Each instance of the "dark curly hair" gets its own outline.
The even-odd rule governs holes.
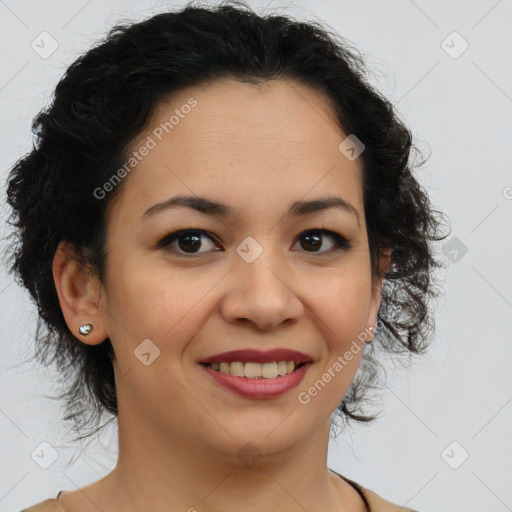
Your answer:
[[[431,302],[439,293],[434,279],[435,269],[443,266],[434,256],[433,243],[447,236],[439,236],[442,213],[432,209],[427,195],[413,174],[412,150],[421,153],[412,143],[411,133],[402,123],[392,104],[367,82],[365,62],[359,51],[327,26],[315,21],[300,22],[281,15],[257,15],[248,5],[237,1],[211,6],[196,6],[189,2],[181,11],[160,13],[139,23],[120,23],[110,30],[105,38],[70,65],[56,87],[52,104],[34,117],[32,130],[35,136],[32,150],[13,165],[8,178],[7,200],[13,211],[8,223],[15,227],[8,263],[17,283],[27,287],[38,309],[35,356],[43,365],[56,364],[65,390],[58,398],[66,401],[66,421],[72,420],[76,433],[82,433],[106,413],[118,415],[111,339],[94,346],[81,343],[68,328],[61,310],[52,273],[52,263],[59,241],[70,241],[81,264],[89,265],[102,283],[105,276],[105,240],[107,209],[123,186],[114,187],[106,199],[99,201],[92,192],[104,183],[126,162],[129,143],[145,128],[157,104],[186,86],[199,85],[226,77],[253,84],[284,77],[308,85],[323,93],[333,106],[337,121],[346,134],[355,134],[366,147],[360,158],[363,170],[364,203],[373,277],[379,276],[379,257],[384,249],[391,249],[391,266],[385,274],[376,340],[365,349],[361,366],[337,411],[341,419],[368,422],[376,418],[362,410],[368,391],[379,377],[380,354],[423,354],[433,334],[434,324]],[[94,428],[80,440],[100,430]]]

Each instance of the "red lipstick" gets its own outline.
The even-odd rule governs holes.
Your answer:
[[[200,361],[200,363],[207,363],[236,362],[236,361],[245,362],[265,363],[277,361],[294,361],[296,365],[308,362],[312,362],[312,358],[307,354],[293,350],[287,349],[275,349],[268,351],[248,350],[236,350],[217,354]]]
[[[264,352],[257,350],[239,350],[220,353],[200,361],[200,365],[214,382],[243,397],[254,399],[267,399],[277,397],[282,395],[299,385],[313,362],[311,357],[304,353],[288,349],[275,349]],[[207,365],[236,362],[261,364],[281,361],[294,361],[295,368],[293,372],[273,378],[254,378],[242,377],[215,370]]]

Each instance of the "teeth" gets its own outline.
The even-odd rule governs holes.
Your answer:
[[[229,374],[240,377],[253,378],[263,378],[272,379],[292,373],[295,369],[295,361],[279,361],[261,364],[252,362],[242,363],[244,362],[233,362],[229,363],[225,362],[220,363],[213,363],[208,365],[213,369],[221,372],[225,374]]]

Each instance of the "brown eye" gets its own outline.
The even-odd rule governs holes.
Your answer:
[[[204,239],[208,240],[215,246],[217,245],[213,236],[200,229],[190,229],[186,230],[180,230],[166,236],[157,244],[157,248],[164,248],[179,255],[199,255],[211,252],[211,250],[199,250],[204,248]],[[352,246],[344,237],[335,232],[324,229],[307,230],[300,234],[298,238],[301,246],[306,252],[312,253],[325,254],[348,249]],[[322,249],[326,237],[332,240],[331,248],[326,249]],[[222,251],[223,249],[218,247],[212,251]]]
[[[206,234],[206,232],[202,230],[180,230],[164,237],[157,245],[158,248],[170,248],[172,251],[184,254],[202,254],[209,251],[198,252],[204,245],[202,239],[206,238],[213,242],[213,238]],[[171,247],[175,242],[177,243],[177,247]]]
[[[349,242],[343,237],[337,233],[323,229],[319,229],[315,230],[311,230],[303,232],[298,239],[306,241],[300,245],[308,252],[330,253],[331,252],[350,248]],[[320,250],[323,244],[324,238],[326,235],[334,241],[334,248],[326,250]]]

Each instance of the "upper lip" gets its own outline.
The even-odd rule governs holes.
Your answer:
[[[250,349],[242,350],[236,350],[217,354],[200,361],[200,363],[209,364],[227,362],[246,362],[265,363],[277,361],[293,361],[297,364],[312,362],[312,358],[307,354],[293,350],[280,348],[267,351],[254,350]]]

